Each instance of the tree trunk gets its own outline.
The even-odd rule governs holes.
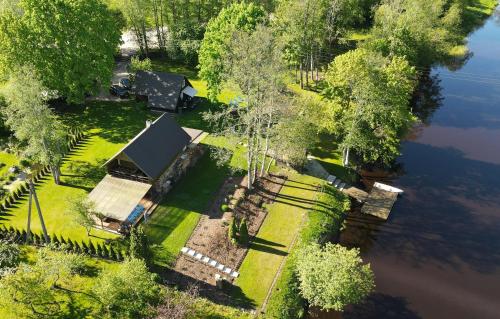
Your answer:
[[[301,59],[300,66],[300,85],[301,89],[304,89],[304,85],[303,72],[303,62]]]
[[[309,87],[309,65],[308,61],[309,59],[309,55],[306,55],[305,70],[305,76],[306,82],[306,86]]]
[[[344,168],[346,166],[348,166],[349,162],[349,154],[350,150],[351,149],[347,148],[343,150],[343,158],[344,156],[343,164]]]
[[[269,131],[271,126],[272,118],[272,114],[270,114],[268,120],[266,128],[265,137],[265,144],[264,151],[263,155],[261,168],[260,175],[262,177],[264,175],[265,165],[269,149]]]
[[[51,165],[50,167],[53,178],[56,185],[60,185],[60,168],[57,166]]]
[[[149,49],[147,36],[147,32],[145,22],[142,22],[141,28],[143,36],[144,45],[145,51],[145,55],[148,56],[149,56]]]

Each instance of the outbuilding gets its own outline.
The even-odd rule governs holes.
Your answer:
[[[191,108],[193,100],[197,93],[187,78],[183,75],[163,72],[143,71],[138,71],[135,76],[133,89],[137,98],[146,101],[149,108],[153,110],[169,112],[178,112],[179,108]]]

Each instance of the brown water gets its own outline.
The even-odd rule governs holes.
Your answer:
[[[361,248],[364,259],[370,262],[376,276],[376,290],[364,304],[353,307],[344,313],[343,319],[377,318],[500,318],[500,18],[500,11],[488,20],[485,25],[470,36],[469,45],[473,55],[460,70],[453,72],[443,69],[435,69],[422,94],[426,99],[420,112],[427,124],[421,126],[402,146],[402,155],[399,160],[401,176],[392,182],[397,187],[404,189],[405,193],[397,202],[388,221],[384,223],[359,216],[350,218],[350,229],[341,239],[346,243],[354,243]],[[322,318],[337,318],[332,314],[322,314]]]

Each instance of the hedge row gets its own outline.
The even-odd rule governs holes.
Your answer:
[[[47,244],[52,244],[62,248],[67,251],[96,257],[118,261],[122,261],[125,256],[123,252],[112,247],[112,246],[99,243],[94,244],[92,241],[79,243],[70,239],[66,239],[61,236],[60,238],[55,235],[49,235],[49,242],[46,242],[42,234],[31,233],[31,239],[29,244],[37,246],[43,246]],[[6,228],[3,224],[0,228],[0,238],[21,244],[26,244],[26,240],[27,234],[26,230],[20,230],[12,227]]]
[[[286,261],[267,306],[265,318],[294,319],[298,319],[303,318],[305,314],[306,302],[300,295],[299,282],[297,276],[295,265],[296,251],[309,244],[317,242],[322,243],[334,237],[339,233],[344,216],[344,212],[348,211],[350,207],[350,200],[343,194],[330,185],[325,185],[317,198],[317,202],[322,203],[313,207],[308,213],[308,219],[304,226],[300,232],[297,244],[295,245]]]
[[[29,188],[28,183],[25,181],[20,184],[20,186],[13,191],[8,194],[5,198],[0,206],[3,212],[4,211],[10,208],[24,195],[29,193]],[[85,137],[84,132],[77,128],[72,128],[74,129],[70,129],[68,136],[67,149],[66,153],[70,151]],[[41,169],[34,175],[33,180],[35,184],[39,182],[43,177],[51,173],[50,167],[46,166]]]

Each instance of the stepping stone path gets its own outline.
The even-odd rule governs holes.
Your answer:
[[[341,191],[345,188],[347,184],[340,179],[335,176],[331,175],[330,175],[327,177],[327,181],[330,185],[334,185],[333,186]]]
[[[182,253],[215,268],[220,271],[229,275],[232,277],[236,278],[240,275],[239,274],[238,272],[234,271],[230,268],[225,266],[226,265],[221,264],[207,256],[204,256],[200,253],[198,253],[194,250],[187,247],[183,247],[181,250]]]

